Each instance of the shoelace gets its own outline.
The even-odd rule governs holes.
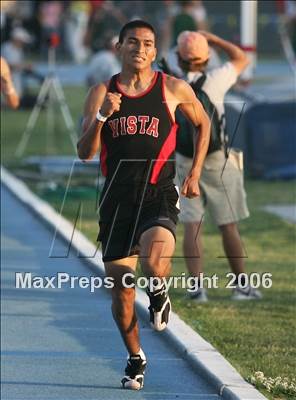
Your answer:
[[[138,355],[136,356],[130,357],[128,360],[127,366],[125,370],[126,375],[131,376],[129,377],[134,378],[136,375],[143,374],[145,367],[146,361],[141,359],[140,355]]]
[[[147,290],[147,293],[149,297],[154,297],[164,294],[166,294],[166,291],[164,285],[163,287],[157,290],[158,291],[150,292],[151,291]]]
[[[160,303],[162,303],[164,301],[167,294],[166,290],[164,285],[163,287],[157,290],[158,291],[150,292],[147,288],[147,293],[150,299],[150,303],[149,310],[151,307],[155,309],[160,308]]]

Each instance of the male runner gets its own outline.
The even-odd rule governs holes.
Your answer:
[[[139,257],[143,272],[148,277],[164,278],[169,274],[171,258],[175,248],[175,232],[178,210],[177,206],[178,194],[173,183],[175,173],[174,162],[170,158],[175,150],[177,127],[174,115],[177,105],[200,132],[191,168],[182,187],[182,194],[190,199],[199,195],[198,181],[209,142],[209,120],[200,103],[189,85],[183,81],[153,70],[151,66],[156,57],[155,34],[153,27],[144,21],[137,20],[128,23],[121,30],[117,47],[122,63],[122,70],[107,83],[100,83],[91,89],[86,100],[84,113],[83,134],[78,143],[78,154],[81,159],[88,160],[92,158],[100,147],[101,168],[106,180],[100,199],[100,228],[99,239],[102,243],[103,258],[106,274],[114,279],[115,285],[112,291],[112,312],[129,354],[125,375],[122,381],[123,387],[137,390],[143,387],[146,358],[140,345],[137,318],[134,305],[135,297],[135,288],[126,288],[122,281],[126,273],[134,272]],[[170,309],[170,301],[160,278],[158,284],[146,289],[150,300],[150,321],[155,330],[163,330],[167,325]]]

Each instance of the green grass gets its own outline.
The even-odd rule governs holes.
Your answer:
[[[34,127],[22,158],[34,155],[51,155],[64,154],[71,155],[76,153],[71,143],[60,109],[57,105],[54,108],[53,122],[55,128],[52,137],[47,133],[47,115],[46,111],[41,111]],[[1,112],[1,155],[2,163],[8,166],[12,166],[19,163],[20,159],[16,159],[15,150],[25,130],[31,111],[21,110],[14,111],[6,109]],[[82,87],[71,87],[65,89],[65,94],[75,126],[78,130],[79,121],[82,112],[84,100],[86,96],[86,90]]]
[[[224,287],[227,281],[225,276],[229,269],[225,258],[220,258],[223,254],[221,239],[217,230],[211,223],[210,218],[206,218],[204,233],[205,261],[205,272],[208,277],[216,273],[219,278],[219,289],[208,289],[210,302],[202,305],[193,304],[186,299],[184,290],[178,289],[170,290],[174,310],[202,336],[216,347],[246,379],[258,371],[262,371],[266,377],[286,377],[290,380],[294,377],[296,353],[295,348],[295,287],[296,275],[295,226],[263,211],[262,207],[267,204],[295,204],[295,183],[290,181],[279,181],[271,182],[247,180],[246,187],[251,217],[240,224],[240,230],[247,257],[246,264],[248,272],[272,273],[273,288],[262,289],[264,296],[263,301],[242,303],[230,301],[231,290]],[[74,223],[79,205],[83,203],[81,230],[95,243],[98,230],[96,210],[96,191],[94,186],[89,186],[85,189],[72,185],[69,190],[62,214]],[[28,112],[19,111],[15,112],[5,110],[1,117],[2,147],[2,162],[13,170],[20,165],[21,160],[16,159],[14,153],[28,117]],[[46,142],[45,115],[41,116],[31,137],[24,156],[44,154],[74,154],[68,135],[63,132],[63,122],[56,112],[57,134],[50,152],[46,152]],[[60,211],[64,194],[64,186],[59,187],[59,192],[29,182],[30,187]],[[67,88],[65,92],[75,120],[78,121],[85,95],[84,88]],[[180,275],[185,269],[181,248],[182,225],[178,225],[177,247],[173,264],[173,275]],[[269,393],[258,384],[262,392],[270,399],[295,398],[296,394],[290,396],[281,392]]]

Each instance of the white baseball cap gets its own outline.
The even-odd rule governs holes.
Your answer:
[[[21,27],[17,27],[15,28],[14,28],[11,34],[11,38],[14,39],[22,41],[22,42],[27,44],[32,43],[32,38],[30,34],[24,29]]]
[[[191,31],[184,31],[178,36],[177,41],[178,47],[178,51],[181,57],[186,60],[193,58],[197,58],[200,62],[204,62],[209,59],[209,48],[207,40],[203,35],[197,32]]]

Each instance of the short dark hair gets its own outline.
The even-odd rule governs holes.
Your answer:
[[[122,44],[126,36],[128,31],[133,29],[140,28],[145,28],[149,30],[153,33],[155,38],[156,38],[156,34],[154,29],[152,25],[145,21],[141,20],[133,20],[124,25],[121,30],[119,34],[119,43],[121,43]]]

